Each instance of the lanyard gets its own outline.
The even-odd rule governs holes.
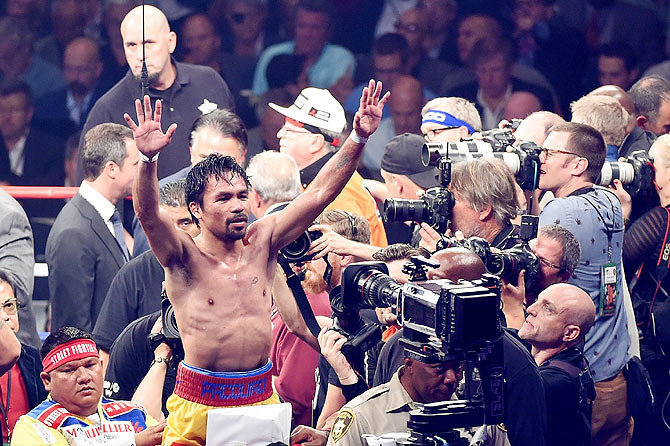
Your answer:
[[[12,374],[11,369],[7,372],[8,376],[8,380],[7,393],[6,406],[2,401],[2,389],[0,389],[0,411],[3,417],[7,430],[7,434],[8,442],[11,442],[11,431],[9,425],[9,417],[8,419],[9,414],[11,399],[11,378]]]

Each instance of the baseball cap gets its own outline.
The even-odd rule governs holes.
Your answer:
[[[423,189],[439,186],[437,177],[439,174],[438,169],[432,166],[427,167],[422,164],[421,157],[421,151],[423,146],[426,142],[423,137],[415,134],[408,133],[404,133],[391,139],[385,147],[385,151],[381,163],[381,168],[390,173],[402,175],[406,176]]]
[[[311,87],[302,90],[291,106],[287,107],[282,107],[274,103],[268,104],[271,108],[283,115],[298,122],[332,132],[343,132],[346,126],[346,121],[344,109],[328,90]]]

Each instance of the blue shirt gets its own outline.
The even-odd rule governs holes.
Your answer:
[[[315,63],[308,68],[310,86],[320,88],[328,88],[335,83],[348,71],[353,75],[355,68],[355,59],[352,53],[348,50],[340,46],[327,43],[320,56]],[[257,95],[261,95],[269,89],[266,76],[266,70],[269,63],[274,56],[281,54],[294,54],[295,41],[289,41],[270,46],[264,50],[261,54],[255,70],[252,89],[253,93]]]
[[[569,230],[579,241],[581,249],[580,261],[569,283],[579,287],[588,293],[596,306],[596,323],[586,335],[585,354],[592,370],[594,381],[598,382],[612,378],[622,369],[630,357],[629,351],[630,339],[628,333],[626,316],[623,303],[624,296],[622,286],[622,252],[624,227],[621,206],[615,195],[600,187],[578,190],[568,197],[554,199],[545,206],[540,215],[539,225],[557,224]],[[602,266],[610,262],[616,262],[616,301],[614,315],[602,317],[599,313]],[[611,246],[612,252],[611,261],[608,255],[608,244],[607,229],[612,233]]]

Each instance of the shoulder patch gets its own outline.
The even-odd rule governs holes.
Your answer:
[[[354,414],[350,410],[344,409],[339,412],[339,414],[333,424],[331,432],[331,437],[335,443],[344,436],[348,430],[352,423],[354,418]]]

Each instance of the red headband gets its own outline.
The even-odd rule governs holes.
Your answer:
[[[60,345],[59,345],[50,351],[49,353],[42,362],[44,372],[49,372],[57,368],[66,363],[76,360],[92,357],[99,357],[97,347],[94,341],[90,339],[76,339]]]

